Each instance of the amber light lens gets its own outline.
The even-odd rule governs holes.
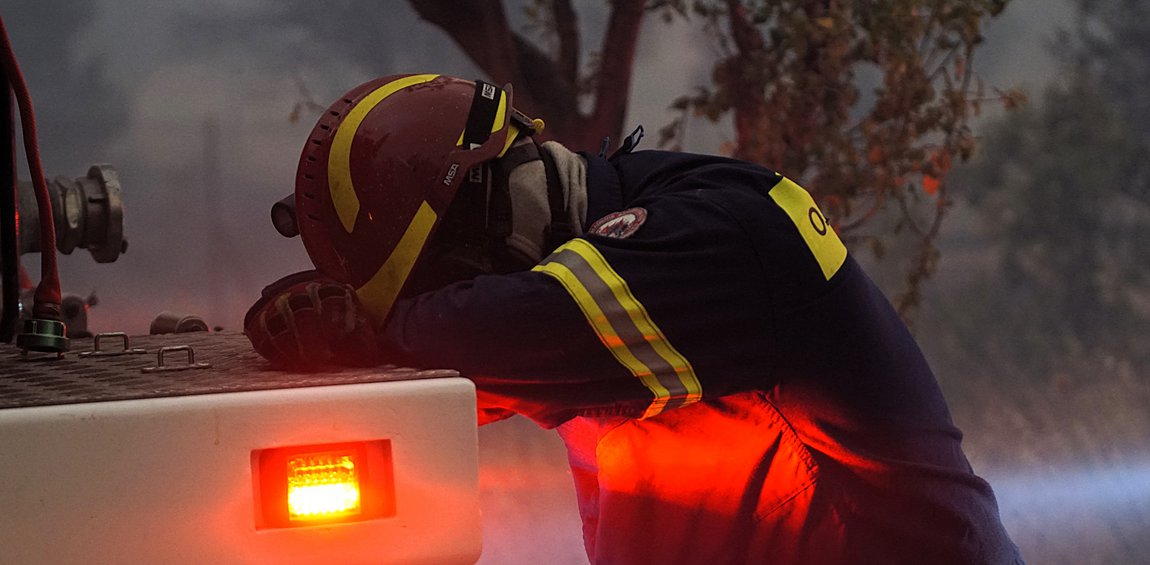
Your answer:
[[[387,440],[348,443],[288,447],[253,451],[252,459],[257,513],[257,528],[278,528],[368,520],[395,514],[390,445]]]
[[[318,520],[355,514],[360,511],[361,492],[355,453],[334,453],[308,454],[289,458],[287,462],[288,501],[289,519],[303,521]]]

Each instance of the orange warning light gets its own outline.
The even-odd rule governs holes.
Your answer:
[[[257,450],[252,453],[253,473],[257,528],[278,528],[361,521],[394,515],[394,487],[390,443],[385,440],[333,444],[298,446]]]
[[[339,453],[304,454],[289,458],[287,464],[288,501],[289,519],[294,520],[319,520],[358,513],[360,509],[360,488],[356,462],[353,454]]]

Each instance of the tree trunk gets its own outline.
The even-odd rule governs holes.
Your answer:
[[[420,17],[441,29],[495,82],[513,84],[514,107],[533,117],[542,118],[547,125],[543,138],[557,140],[574,149],[593,150],[598,148],[601,139],[607,135],[617,142],[622,135],[630,88],[634,55],[645,6],[644,0],[614,0],[600,52],[600,63],[590,82],[594,85],[591,109],[587,113],[580,109],[580,40],[575,13],[569,0],[551,0],[551,12],[558,42],[557,58],[553,58],[510,28],[502,2],[486,0],[408,0]]]

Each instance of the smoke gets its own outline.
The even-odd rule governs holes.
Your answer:
[[[404,1],[216,0],[194,3],[145,0],[0,0],[0,6],[37,105],[46,168],[51,175],[81,176],[91,162],[110,162],[119,169],[124,187],[127,252],[115,263],[97,266],[84,252],[60,258],[64,291],[85,295],[94,290],[101,300],[89,315],[92,330],[145,333],[152,318],[164,309],[203,316],[209,324],[237,330],[245,310],[266,283],[310,265],[300,242],[277,236],[267,216],[272,203],[293,190],[296,161],[315,115],[305,111],[293,122],[293,112],[303,101],[324,105],[357,84],[380,74],[403,72],[440,72],[470,77],[479,73],[444,34],[419,20]],[[1074,528],[1114,521],[1145,520],[1150,492],[1150,460],[1109,468],[1051,467],[991,475],[1007,524],[1018,540],[1074,540]],[[1058,65],[1047,49],[1057,30],[1074,21],[1073,3],[1068,0],[1012,0],[1001,18],[991,23],[973,64],[986,84],[1006,88],[1022,86],[1035,93],[1054,76]],[[666,25],[654,18],[645,23],[638,51],[628,123],[655,131],[675,117],[667,108],[675,97],[709,82],[712,56],[705,34],[684,24]],[[730,130],[693,120],[687,135],[687,149],[717,152]],[[574,3],[584,17],[587,52],[597,50],[605,3],[587,0]],[[970,236],[960,212],[954,214],[948,237],[959,239]],[[960,279],[963,262],[946,260],[939,279]]]
[[[313,116],[305,113],[293,124],[291,111],[303,100],[324,105],[351,87],[380,74],[427,70],[470,76],[478,74],[467,58],[438,30],[418,20],[405,2],[350,0],[328,3],[219,0],[202,3],[167,3],[144,0],[38,1],[2,0],[0,7],[12,32],[41,116],[41,143],[49,173],[79,176],[90,162],[111,162],[120,170],[125,190],[128,253],[112,265],[95,265],[82,255],[61,258],[65,290],[82,294],[95,290],[102,303],[91,312],[95,330],[141,332],[158,311],[174,309],[207,317],[209,324],[237,328],[244,310],[266,282],[309,265],[300,243],[276,236],[267,219],[269,205],[293,189],[295,163]],[[666,108],[676,96],[708,81],[712,54],[706,47],[683,50],[682,45],[706,46],[704,34],[683,24],[667,26],[653,17],[645,25],[639,48],[629,124],[656,129],[675,117]],[[992,83],[1011,84],[1012,75],[1040,72],[1032,57],[1041,47],[1010,40],[994,51],[995,38],[1015,38],[1023,21],[1032,38],[1051,26],[1045,18],[1060,11],[1048,2],[1017,0],[991,34],[984,65]],[[688,131],[688,148],[716,152],[728,134],[725,129],[695,120]],[[586,51],[596,51],[605,11],[600,3],[584,2],[576,6],[584,19]],[[215,126],[215,138],[204,133]],[[209,153],[220,157],[208,164]]]
[[[1107,468],[1098,468],[1063,466],[1041,470],[1027,469],[995,477],[994,483],[996,492],[1001,500],[1002,512],[1008,516],[1031,517],[1086,512],[1092,509],[1105,508],[1107,513],[1118,517],[1126,507],[1143,507],[1142,514],[1150,507],[1150,458],[1145,461]],[[1070,530],[1076,527],[1072,519],[1060,522],[1044,520],[1046,529],[1061,527]]]
[[[1134,556],[1145,556],[1150,549],[1150,541],[1145,535],[1150,526],[1150,458],[1107,467],[1063,465],[1017,470],[988,477],[994,486],[1004,523],[1017,543],[1024,544],[1024,558],[1034,563],[1125,563]]]

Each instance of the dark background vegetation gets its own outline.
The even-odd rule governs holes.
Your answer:
[[[679,149],[753,157],[803,180],[846,229],[852,248],[895,302],[905,303],[907,315],[946,391],[975,468],[995,485],[1007,525],[1031,563],[1135,563],[1150,555],[1150,207],[1150,9],[1136,0],[969,2],[984,41],[945,68],[956,78],[972,75],[960,119],[881,138],[882,155],[870,151],[872,137],[834,136],[872,115],[892,70],[891,58],[825,60],[836,41],[866,43],[865,22],[830,13],[844,6],[937,6],[948,2],[746,2],[763,10],[751,31],[819,64],[763,60],[764,52],[736,36],[726,2],[651,2],[659,9],[618,22],[606,1],[569,3],[577,28],[557,25],[551,2],[504,2],[503,24],[489,9],[473,13],[473,33],[503,34],[510,53],[476,53],[435,2],[394,0],[149,2],[138,0],[0,0],[0,7],[36,102],[47,173],[81,176],[90,162],[112,162],[124,177],[128,253],[111,265],[97,265],[81,253],[61,259],[64,291],[101,297],[91,316],[94,330],[142,333],[161,309],[195,314],[233,330],[263,284],[309,264],[300,244],[275,235],[266,217],[270,204],[291,190],[300,147],[318,107],[366,79],[388,73],[428,71],[515,81],[518,92],[576,146],[643,124]],[[581,562],[565,464],[552,437],[514,420],[483,430],[487,562]],[[830,92],[828,85],[854,93],[793,112],[794,120],[757,114],[736,88],[756,89],[775,102],[801,92]],[[726,81],[750,57],[772,72],[740,86]],[[814,115],[824,136],[802,141],[785,128]],[[777,21],[797,9],[811,27],[772,33]],[[595,72],[611,62],[618,89],[599,90]],[[612,25],[626,25],[627,33],[605,42]],[[931,106],[929,99],[877,122]],[[943,83],[927,81],[934,95],[947,92]],[[552,539],[543,549],[521,541]],[[863,62],[845,76],[843,62]]]

